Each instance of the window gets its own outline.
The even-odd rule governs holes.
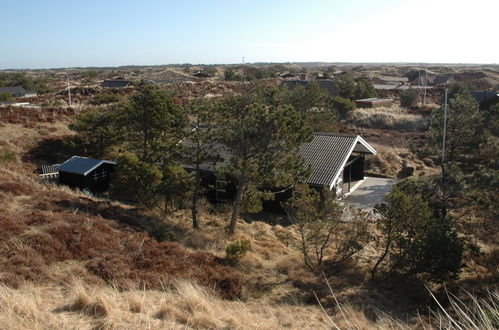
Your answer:
[[[99,174],[97,172],[93,172],[95,173],[92,175],[93,180],[96,182],[99,180]]]
[[[227,200],[227,182],[224,180],[216,180],[215,186],[216,200],[217,201],[222,202],[226,202]]]

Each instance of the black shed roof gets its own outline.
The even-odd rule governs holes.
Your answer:
[[[117,165],[117,163],[112,161],[95,159],[77,156],[73,156],[57,167],[59,172],[67,172],[75,174],[86,175],[92,171],[96,168],[103,164]]]

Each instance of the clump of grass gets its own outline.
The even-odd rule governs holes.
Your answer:
[[[355,126],[379,129],[389,129],[396,130],[415,131],[423,129],[426,121],[425,117],[408,113],[406,110],[396,106],[390,107],[362,108],[357,109],[350,114],[348,121]]]
[[[5,148],[1,148],[0,151],[0,163],[10,163],[15,162],[17,161],[17,157],[15,153],[15,152],[9,150]]]

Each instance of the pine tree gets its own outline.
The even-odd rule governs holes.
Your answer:
[[[304,162],[298,154],[298,147],[311,138],[311,131],[306,125],[300,112],[288,105],[280,105],[276,102],[269,102],[256,93],[250,96],[232,97],[227,100],[222,108],[225,115],[221,127],[221,142],[233,153],[228,170],[231,175],[237,180],[237,187],[233,210],[229,226],[229,233],[234,234],[237,221],[243,202],[248,201],[250,197],[259,196],[258,188],[264,186],[284,186],[294,181],[305,172]]]

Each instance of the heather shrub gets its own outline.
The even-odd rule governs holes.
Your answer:
[[[5,163],[16,162],[17,160],[16,154],[8,149],[3,148],[1,149],[0,150],[0,163]]]
[[[247,240],[237,240],[227,245],[225,249],[226,255],[226,260],[231,264],[237,264],[246,254],[251,248],[251,243]]]
[[[159,224],[154,227],[151,231],[151,236],[159,242],[168,241],[175,241],[175,236],[173,232],[171,231],[169,227],[164,224]]]

